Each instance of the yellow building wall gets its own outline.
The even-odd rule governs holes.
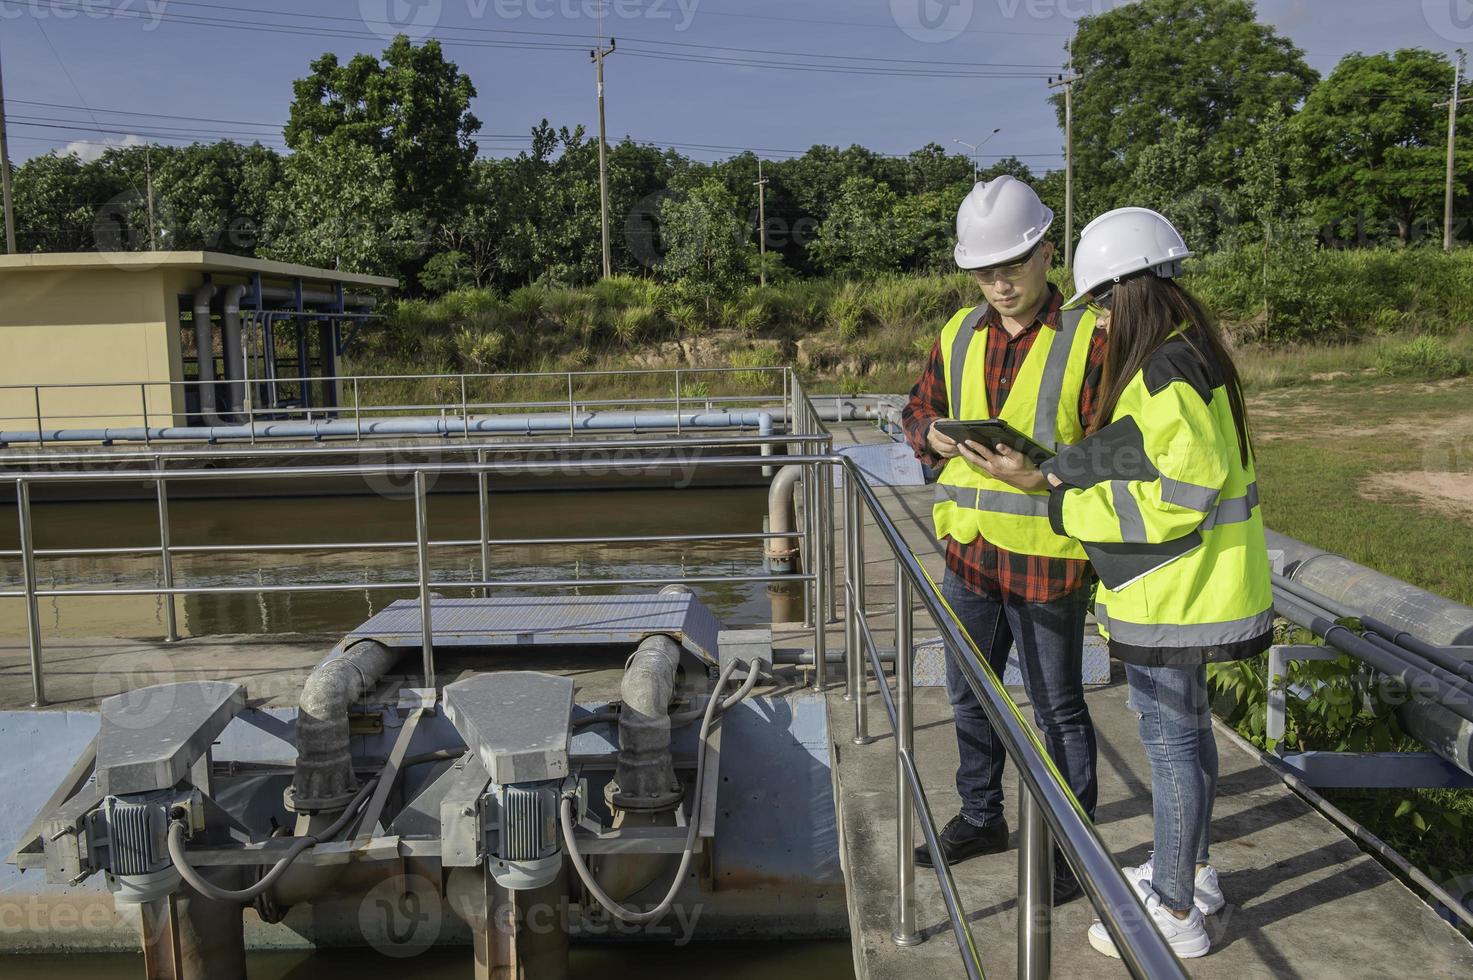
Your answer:
[[[179,270],[99,269],[12,271],[5,276],[0,294],[0,430],[35,430],[39,391],[41,421],[44,428],[93,428],[143,425],[146,408],[149,425],[183,422],[183,397],[182,372],[177,342],[177,314],[171,280],[179,277]]]

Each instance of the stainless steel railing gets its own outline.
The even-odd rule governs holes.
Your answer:
[[[833,488],[835,472],[843,473],[846,575],[844,586],[845,697],[856,709],[856,742],[869,743],[867,710],[868,662],[895,734],[897,854],[897,898],[894,937],[899,946],[918,943],[912,834],[917,825],[934,854],[940,855],[936,827],[914,758],[913,661],[913,607],[916,596],[940,633],[947,653],[959,666],[1019,770],[1022,828],[1019,869],[1019,976],[1033,978],[1048,975],[1052,842],[1057,842],[1114,939],[1127,967],[1136,977],[1173,978],[1186,976],[1160,934],[1151,926],[1136,895],[1017,706],[938,593],[854,462],[841,454],[807,449],[831,439],[795,374],[783,372],[789,432],[772,440],[790,443],[785,463],[802,466],[804,570],[794,575],[498,581],[489,577],[485,480],[498,473],[617,471],[651,466],[650,459],[487,460],[487,451],[546,450],[549,444],[478,447],[476,462],[438,463],[435,472],[475,475],[480,489],[482,573],[480,580],[435,581],[432,576],[432,548],[465,544],[460,541],[431,541],[428,530],[429,497],[424,466],[414,467],[415,541],[366,543],[369,547],[416,549],[416,575],[413,581],[181,587],[172,578],[173,554],[250,549],[254,546],[170,546],[167,483],[221,478],[222,470],[153,468],[102,472],[27,473],[15,477],[23,588],[0,596],[25,599],[34,703],[44,705],[44,658],[37,604],[41,597],[108,595],[166,596],[171,638],[177,635],[173,607],[177,595],[417,588],[420,607],[425,684],[435,683],[431,590],[438,588],[503,588],[802,581],[814,632],[814,689],[826,689],[826,630],[834,600]],[[35,571],[36,556],[118,553],[123,549],[72,549],[38,552],[34,545],[31,487],[58,483],[152,481],[157,489],[164,582],[155,588],[42,589]],[[886,680],[865,600],[863,523],[866,516],[875,523],[896,567],[896,680],[893,694]],[[968,976],[982,977],[981,958],[950,870],[938,859],[935,873]],[[355,465],[232,469],[231,478],[271,480],[402,474],[402,468]],[[684,460],[694,466],[768,466],[775,460],[768,455],[717,455]],[[651,440],[661,447],[758,443],[760,436],[721,440]],[[726,539],[729,535],[644,535],[598,541]],[[519,544],[568,544],[578,539],[520,539]],[[571,443],[569,450],[606,449],[610,444]],[[743,532],[747,539],[771,537],[768,533]]]
[[[460,421],[463,434],[471,436],[470,415],[537,409],[565,412],[570,436],[576,432],[578,411],[623,406],[670,407],[676,416],[697,407],[709,410],[716,405],[755,405],[770,401],[780,391],[786,404],[795,379],[789,367],[690,367],[583,371],[464,373],[432,375],[338,375],[303,378],[252,378],[245,381],[248,395],[257,385],[286,386],[321,385],[351,397],[350,405],[255,405],[250,398],[240,409],[218,408],[217,413],[242,418],[241,425],[250,426],[260,420],[339,418],[352,421],[361,439],[364,422],[379,417],[429,413]],[[38,439],[50,423],[65,421],[74,426],[91,421],[136,417],[146,431],[153,425],[173,426],[175,418],[185,415],[184,392],[208,384],[221,393],[242,382],[219,379],[211,381],[159,380],[0,385],[0,404],[25,404],[25,414],[0,414],[0,431],[10,422],[34,423]],[[502,401],[471,398],[472,388],[493,386],[499,382],[558,384],[566,397],[557,399]],[[670,394],[579,398],[577,389],[619,383],[640,383],[659,377],[672,378]],[[117,390],[118,402],[84,412],[45,407],[44,394],[97,392]],[[424,403],[393,401],[384,404],[365,400],[366,390],[405,385],[447,391],[448,398]],[[774,389],[769,394],[747,393],[714,394],[690,389],[707,387],[710,380],[722,375],[747,380],[749,388]],[[253,445],[257,437],[253,431],[247,437]]]
[[[845,564],[846,696],[855,705],[855,743],[870,744],[867,713],[868,663],[893,730],[896,769],[897,895],[893,939],[900,946],[917,944],[913,826],[917,823],[931,851],[944,904],[969,978],[983,977],[981,959],[953,877],[941,855],[936,828],[914,758],[913,663],[913,600],[918,597],[940,634],[946,653],[959,667],[1019,771],[1020,840],[1018,882],[1017,976],[1032,980],[1050,975],[1053,843],[1057,843],[1111,935],[1129,971],[1137,978],[1185,978],[1186,974],[1160,933],[1152,926],[1133,886],[1128,882],[1049,756],[1046,748],[939,593],[856,465],[844,458]],[[895,691],[891,692],[870,621],[864,588],[864,540],[860,517],[872,518],[895,563]]]

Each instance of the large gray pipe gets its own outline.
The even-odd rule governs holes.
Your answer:
[[[1454,646],[1473,645],[1473,609],[1346,559],[1273,531],[1266,531],[1268,548],[1284,550],[1286,577],[1294,582],[1434,644]]]
[[[296,728],[297,759],[292,784],[285,793],[288,808],[299,813],[335,813],[347,805],[360,787],[353,770],[348,727],[348,708],[368,693],[399,659],[400,653],[370,639],[337,646],[311,673],[301,691]]]
[[[197,350],[199,410],[207,426],[221,426],[227,424],[218,414],[218,403],[213,351],[213,336],[211,304],[218,288],[212,283],[204,283],[195,291],[193,298],[193,318]]]
[[[794,560],[799,550],[799,542],[795,532],[795,489],[803,471],[803,467],[795,464],[781,467],[770,484],[768,502],[768,530],[773,533],[788,534],[793,536],[768,539],[765,550],[769,570],[773,573],[787,573],[793,571]]]
[[[669,707],[674,695],[675,681],[680,659],[680,647],[671,637],[657,634],[646,638],[627,662],[621,684],[622,707],[619,713],[619,749],[611,801],[613,807],[646,811],[671,809],[681,798],[683,792],[675,775],[670,748],[671,730]]]
[[[222,335],[222,345],[225,374],[229,384],[222,386],[225,393],[226,409],[231,412],[241,412],[244,408],[244,357],[241,340],[240,302],[248,287],[236,284],[225,287],[223,300]]]
[[[42,442],[103,442],[246,439],[280,438],[285,439],[355,438],[359,436],[459,436],[465,434],[531,435],[591,431],[617,431],[640,432],[673,430],[679,428],[760,428],[764,418],[783,419],[785,414],[779,410],[731,412],[613,412],[550,413],[484,416],[467,419],[443,417],[391,417],[311,421],[259,422],[254,425],[217,425],[194,427],[132,427],[43,430],[39,438],[36,430],[0,432],[0,444]]]

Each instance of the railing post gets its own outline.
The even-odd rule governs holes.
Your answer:
[[[140,383],[139,388],[142,413],[142,418],[145,443],[146,447],[150,445],[149,420],[147,404],[146,383]]]
[[[175,642],[179,639],[177,623],[177,613],[173,591],[174,583],[171,548],[170,524],[166,481],[160,478],[156,483],[159,529],[161,565],[164,589],[168,590],[165,595],[166,642]],[[162,470],[162,458],[156,463]]]
[[[843,490],[845,552],[845,595],[844,599],[845,627],[845,662],[846,680],[845,701],[853,701],[857,695],[857,671],[859,660],[863,655],[860,645],[860,631],[856,604],[860,596],[856,574],[859,561],[855,541],[859,520],[860,507],[857,485],[849,468],[845,468]]]
[[[1017,975],[1020,980],[1047,980],[1051,971],[1051,941],[1053,849],[1043,811],[1020,776],[1018,783],[1020,820],[1017,909],[1019,913]]]
[[[814,644],[815,666],[813,678],[814,690],[821,693],[825,688],[827,668],[827,634],[830,580],[828,566],[829,557],[823,541],[816,537],[810,539],[815,560],[814,577],[815,640]],[[815,510],[811,526],[821,534],[821,530],[829,521],[825,508],[825,501],[820,482],[832,480],[832,473],[828,464],[816,464],[811,465],[815,480],[812,493]]]
[[[33,389],[34,402],[37,426],[37,442],[38,446],[44,446],[44,442],[42,416],[39,389],[39,385],[35,385]]]
[[[362,441],[361,416],[359,386],[359,378],[355,375],[353,379],[352,391],[353,390],[354,409],[355,431],[356,441]]]
[[[414,475],[415,514],[419,596],[424,680],[422,685],[426,688],[435,688],[435,675],[433,649],[432,608],[430,599],[427,512],[427,487],[423,469],[416,469]]]
[[[463,435],[468,440],[470,435],[469,426],[468,407],[465,375],[461,374],[459,379],[460,383],[461,405],[461,415],[463,422]]]
[[[803,506],[800,551],[800,568],[805,577],[804,583],[805,609],[804,626],[815,627],[817,623],[814,581],[807,577],[815,567],[816,562],[813,552],[813,503],[812,498],[813,468],[811,464],[803,464],[799,479],[799,489]]]
[[[855,710],[855,727],[854,744],[863,745],[870,744],[876,740],[868,731],[868,710],[867,689],[869,658],[864,647],[864,633],[856,623],[856,654],[853,668],[855,688],[854,704]],[[864,506],[856,506],[856,523],[851,535],[855,554],[854,583],[856,610],[867,611],[865,564],[865,551],[863,533]],[[858,469],[854,466],[850,471],[851,477]],[[880,676],[879,683],[885,683],[884,677]],[[856,496],[858,491],[856,476]]]
[[[1265,738],[1275,744],[1282,738],[1286,727],[1288,661],[1285,649],[1278,645],[1272,645],[1268,651]]]
[[[681,409],[681,370],[677,368],[675,371],[675,398],[674,402],[676,421],[676,433],[678,437],[682,434]]]
[[[480,469],[477,474],[480,539],[481,575],[483,582],[489,581],[489,508],[488,475],[485,469]],[[484,467],[486,461],[486,450],[477,449],[477,464]],[[482,595],[489,598],[490,586],[482,586]]]
[[[823,501],[822,511],[825,516],[821,529],[826,557],[828,603],[824,610],[826,618],[830,621],[837,621],[839,616],[838,607],[839,598],[836,587],[836,571],[835,514],[833,484],[839,470],[832,464],[828,464],[824,470],[825,478],[822,485]],[[832,443],[824,447],[832,454]]]
[[[576,436],[575,417],[575,410],[573,398],[573,376],[571,372],[568,372],[566,377],[567,383],[568,403],[569,435],[570,439]]]
[[[897,724],[895,734],[896,760],[897,895],[896,920],[892,938],[898,947],[918,945],[923,940],[916,928],[915,900],[914,827],[914,807],[902,758],[911,756],[914,735],[912,676],[913,639],[912,586],[902,562],[896,559],[895,659]]]
[[[47,703],[44,690],[41,637],[36,593],[37,582],[34,558],[34,546],[30,502],[29,483],[23,479],[16,479],[16,488],[21,558],[26,605],[28,639],[33,691],[32,707],[44,707]]]

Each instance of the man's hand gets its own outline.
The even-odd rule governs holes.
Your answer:
[[[1024,491],[1040,491],[1049,489],[1049,482],[1029,459],[1010,447],[1000,444],[990,449],[974,441],[968,440],[958,445],[959,453],[967,462],[998,480]]]
[[[958,443],[938,430],[934,421],[927,430],[927,442],[931,452],[943,459],[948,459],[956,457],[960,454]]]

